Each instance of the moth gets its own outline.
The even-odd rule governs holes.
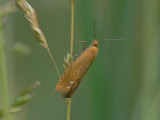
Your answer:
[[[82,52],[78,58],[74,61],[72,62],[68,68],[69,69],[66,69],[64,73],[60,79],[57,85],[56,86],[55,90],[58,92],[62,93],[62,96],[65,98],[70,98],[74,93],[80,83],[84,77],[91,65],[95,59],[98,53],[98,42],[97,40],[93,40],[92,44]]]

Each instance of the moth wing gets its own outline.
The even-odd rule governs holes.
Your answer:
[[[72,91],[76,91],[75,90],[78,86],[88,70],[93,62],[96,56],[94,55],[92,51],[87,51],[89,52],[86,52],[75,61],[72,65],[72,69],[70,70],[70,74],[68,83],[66,87],[69,88],[68,91],[68,93],[72,93]]]
[[[64,73],[62,77],[60,79],[55,89],[56,89],[56,91],[63,93],[63,92],[67,92],[68,91],[65,86],[69,85],[67,84],[70,78],[70,69],[71,71],[70,66]]]
[[[83,52],[82,53],[70,66],[65,72],[58,83],[56,87],[56,91],[61,92],[64,97],[67,98],[65,97],[70,97],[74,92],[80,83],[86,73],[94,60],[98,52],[98,48],[94,47],[91,47],[87,49]]]

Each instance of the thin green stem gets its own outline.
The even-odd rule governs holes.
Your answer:
[[[1,96],[1,102],[4,112],[4,120],[9,120],[9,111],[8,96],[8,89],[7,80],[6,67],[5,54],[4,45],[3,34],[2,27],[2,23],[0,20],[0,85],[1,91],[0,89],[1,94],[0,92]],[[1,16],[0,19],[1,21]]]
[[[71,48],[70,51],[72,55],[73,53],[73,47],[74,33],[74,0],[71,0]]]
[[[61,77],[60,74],[58,67],[54,58],[50,51],[49,47],[47,45],[47,49],[48,53],[50,56],[54,65],[55,65],[56,70],[59,77],[60,78]]]
[[[67,120],[70,120],[70,116],[71,104],[71,98],[66,98],[67,104]]]

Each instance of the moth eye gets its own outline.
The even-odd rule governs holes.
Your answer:
[[[70,81],[71,86],[72,85],[75,85],[77,83],[73,81]]]
[[[70,81],[69,84],[69,86],[72,86],[76,85],[76,82],[72,81]]]

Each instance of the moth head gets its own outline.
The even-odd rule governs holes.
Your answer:
[[[98,41],[97,40],[93,40],[92,45],[96,47],[98,47]]]

